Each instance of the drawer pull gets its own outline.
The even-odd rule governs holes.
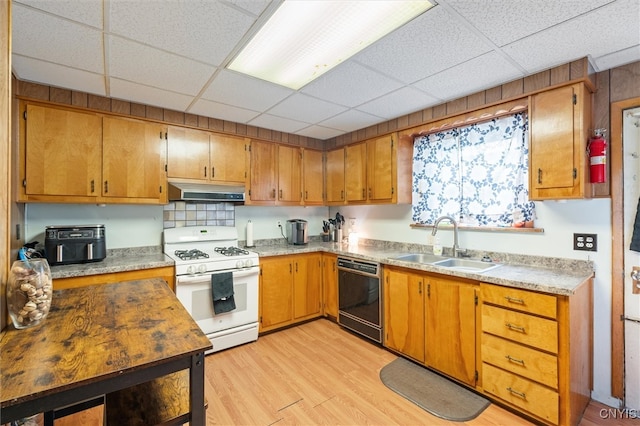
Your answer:
[[[508,302],[518,304],[524,305],[525,304],[524,299],[518,298],[514,298],[509,296],[505,296],[505,298]]]
[[[523,366],[524,366],[524,360],[520,359],[518,359],[514,358],[509,355],[507,355],[505,356],[508,361],[519,364]]]
[[[507,387],[506,390],[512,394],[513,394],[520,397],[525,400],[526,400],[526,395],[524,392],[520,392],[515,390],[510,387]]]
[[[523,333],[526,333],[525,328],[526,327],[519,326],[509,323],[505,323],[505,326],[511,330],[516,331]]]

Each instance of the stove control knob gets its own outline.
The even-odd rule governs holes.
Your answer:
[[[188,266],[186,271],[188,275],[189,274],[193,274],[195,271],[193,266],[191,265],[192,266]]]
[[[253,262],[252,259],[247,259],[245,262],[245,267],[249,268],[253,266]]]
[[[202,264],[198,266],[198,271],[199,273],[203,273],[207,272],[207,268],[205,264]]]
[[[244,267],[244,264],[242,260],[238,260],[236,263],[236,267],[239,269]]]

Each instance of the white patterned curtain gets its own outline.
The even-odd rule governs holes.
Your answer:
[[[439,216],[450,215],[458,219],[460,223],[474,226],[511,227],[514,223],[532,220],[534,216],[534,204],[528,200],[528,166],[527,117],[523,112],[512,116],[497,118],[490,121],[421,137],[414,140],[413,169],[413,219],[416,223],[433,224]]]

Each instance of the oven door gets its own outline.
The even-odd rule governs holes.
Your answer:
[[[240,326],[258,322],[258,294],[259,266],[233,271],[233,279],[234,297],[236,308],[232,311],[219,314],[214,314],[211,282],[213,273],[209,274],[189,275],[176,277],[176,294],[178,298],[200,327],[205,334],[209,334]]]

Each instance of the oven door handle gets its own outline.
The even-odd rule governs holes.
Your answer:
[[[208,274],[203,274],[184,276],[178,276],[176,279],[177,283],[184,284],[205,281],[210,278],[210,276],[216,273],[206,273]],[[259,269],[255,267],[250,268],[236,271],[232,271],[234,279],[241,278],[253,275],[257,275],[259,273]],[[221,271],[217,273],[222,273]]]

